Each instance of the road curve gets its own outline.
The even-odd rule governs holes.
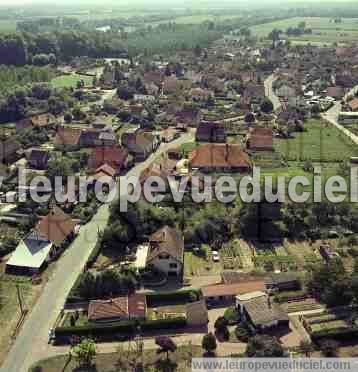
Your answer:
[[[270,74],[264,82],[265,90],[265,94],[267,98],[271,101],[274,107],[274,111],[276,111],[281,108],[281,103],[279,99],[275,94],[273,88],[273,83],[275,82],[276,78],[277,77],[273,74]]]

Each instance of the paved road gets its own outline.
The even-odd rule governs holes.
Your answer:
[[[276,111],[281,107],[281,103],[279,99],[275,94],[273,88],[273,84],[276,79],[276,75],[272,74],[264,81],[265,90],[265,94],[268,99],[270,99],[274,107],[274,111]]]
[[[99,208],[97,213],[89,223],[81,228],[79,235],[76,239],[60,258],[57,263],[57,267],[32,311],[27,318],[23,327],[19,334],[2,367],[0,372],[28,372],[29,367],[39,359],[39,356],[47,355],[48,346],[48,331],[53,325],[58,315],[59,311],[63,306],[69,292],[78,276],[82,271],[88,258],[96,245],[98,231],[104,229],[108,223],[109,213],[109,205],[104,205]],[[155,154],[150,157],[144,162],[137,165],[128,172],[129,176],[138,175],[156,159],[156,158],[169,149],[177,147],[184,143],[193,140],[194,136],[194,132],[188,132],[178,139],[170,143],[161,145]]]
[[[356,144],[358,144],[358,136],[354,134],[342,125],[338,123],[338,118],[340,111],[341,113],[342,106],[340,102],[336,102],[329,110],[321,115],[321,116],[337,128],[348,137]],[[345,98],[346,98],[351,95],[356,91],[358,87],[356,87],[346,94]]]

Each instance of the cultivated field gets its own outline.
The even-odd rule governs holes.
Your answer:
[[[311,28],[313,33],[300,36],[291,36],[289,39],[295,43],[302,44],[306,43],[319,44],[331,44],[335,42],[340,43],[349,42],[358,40],[358,18],[344,18],[341,23],[334,23],[331,18],[313,17],[296,17],[259,25],[250,28],[254,34],[259,37],[265,37],[275,28],[284,31],[289,27],[296,27],[301,22],[306,22],[306,28]]]
[[[11,33],[16,31],[16,21],[14,20],[0,20],[0,33]]]

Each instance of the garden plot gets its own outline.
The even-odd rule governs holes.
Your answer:
[[[278,252],[274,249],[256,249],[256,254],[254,258],[254,263],[257,268],[263,269],[269,272],[276,271],[285,271],[296,270],[297,268],[294,257],[283,253],[282,249],[279,249]]]
[[[186,315],[186,305],[173,305],[169,306],[165,306],[153,307],[147,309],[147,320],[151,320],[174,319],[182,316],[185,317]]]
[[[298,267],[301,268],[305,267],[309,263],[317,261],[322,260],[321,255],[317,254],[318,250],[318,246],[311,244],[308,242],[293,242],[286,240],[284,242],[284,247],[288,254],[293,257]]]
[[[303,317],[303,324],[312,337],[323,337],[331,335],[337,335],[348,332],[358,332],[358,326],[354,309],[348,307],[341,310],[337,310],[333,311],[328,310],[324,312],[319,314],[315,314],[307,315]]]
[[[286,303],[284,303],[280,305],[286,312],[290,314],[292,313],[296,313],[308,311],[312,311],[324,309],[324,306],[316,301],[316,300],[312,298],[308,298],[308,299],[292,302]]]

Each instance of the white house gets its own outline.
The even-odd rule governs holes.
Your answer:
[[[169,276],[181,276],[183,268],[184,241],[181,234],[175,229],[168,226],[166,226],[152,234],[149,240],[149,248],[146,263],[148,265],[152,265]]]

